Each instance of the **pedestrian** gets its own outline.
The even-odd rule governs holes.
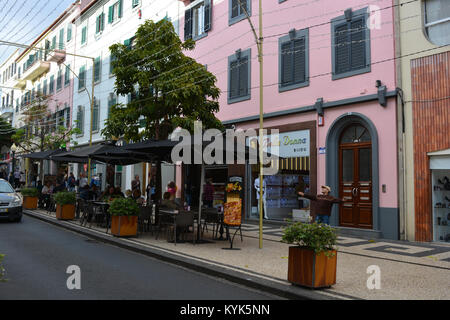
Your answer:
[[[84,189],[88,184],[88,182],[85,174],[81,172],[79,182],[79,187],[80,189]]]
[[[19,170],[15,169],[17,170],[14,173],[14,182],[15,188],[19,188],[20,186],[20,179],[21,175]]]
[[[321,190],[322,194],[318,195],[306,194],[302,192],[298,192],[299,195],[310,200],[311,213],[314,218],[315,222],[320,223],[324,223],[329,225],[329,218],[331,214],[332,205],[335,203],[342,203],[343,200],[334,197],[330,195],[331,189],[329,186],[321,186]]]
[[[26,177],[24,172],[20,172],[20,186],[21,188],[25,186],[26,182]]]
[[[156,189],[156,176],[154,175],[150,177],[150,174],[149,177],[149,182],[146,189],[147,199],[147,204],[150,204],[150,201],[155,201]]]
[[[213,207],[213,201],[214,187],[212,183],[212,178],[208,178],[204,187],[203,200],[206,207],[211,208]]]
[[[131,184],[132,188],[132,192],[135,189],[139,189],[140,191],[141,187],[140,184],[139,175],[135,175],[135,179],[133,180]]]
[[[75,186],[76,182],[76,180],[74,176],[73,172],[71,172],[67,180],[68,190],[70,191],[74,191]]]

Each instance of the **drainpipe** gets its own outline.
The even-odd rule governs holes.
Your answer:
[[[399,220],[399,236],[400,240],[406,240],[407,236],[407,209],[406,202],[407,198],[406,181],[405,137],[405,131],[404,100],[402,88],[402,59],[395,59],[395,69],[397,100],[397,152],[398,156],[397,160],[398,182],[398,192]],[[400,58],[402,53],[401,49],[400,34],[400,0],[394,0],[393,20],[395,21],[394,26],[394,33],[395,37],[394,40],[395,56]]]

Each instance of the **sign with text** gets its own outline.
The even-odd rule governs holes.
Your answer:
[[[295,131],[289,132],[279,133],[279,135],[265,135],[263,139],[263,150],[273,155],[276,155],[283,158],[287,158],[306,157],[310,156],[310,130],[303,130],[301,131]],[[258,136],[248,137],[247,144],[255,148],[258,144]]]

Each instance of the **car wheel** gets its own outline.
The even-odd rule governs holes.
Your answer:
[[[14,221],[18,223],[22,222],[22,216],[20,216],[20,217],[15,219]]]

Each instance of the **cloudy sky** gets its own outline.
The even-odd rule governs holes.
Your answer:
[[[49,26],[74,0],[0,0],[0,40],[25,44],[29,44]],[[0,44],[0,65],[15,51],[16,47],[7,46]]]

